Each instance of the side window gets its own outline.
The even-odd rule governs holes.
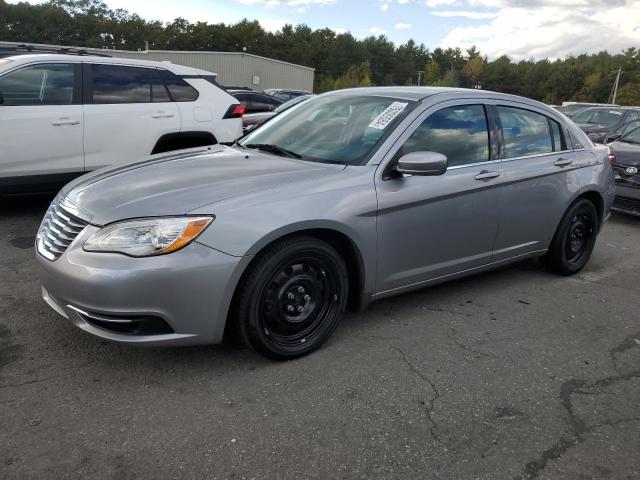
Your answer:
[[[550,123],[553,139],[553,151],[560,151],[565,150],[565,143],[561,128],[558,122],[553,120],[549,119],[549,125]]]
[[[443,109],[432,114],[416,129],[400,150],[401,156],[416,151],[429,151],[441,153],[447,157],[449,166],[456,166],[489,161],[489,136],[485,111],[483,105],[462,105]]]
[[[154,71],[152,81],[151,90],[152,98],[152,102],[156,103],[161,102],[172,102],[168,92],[167,88],[162,80],[158,71]]]
[[[166,70],[160,70],[160,74],[170,94],[173,101],[178,102],[188,102],[195,101],[199,96],[199,92],[182,78]]]
[[[274,110],[277,106],[281,104],[282,102],[276,99],[266,96],[257,94],[253,96],[251,104],[251,109],[256,112],[261,112],[270,111]]]
[[[93,104],[100,104],[146,103],[151,102],[151,82],[152,70],[145,68],[111,65],[104,65],[92,64],[93,88]]]
[[[497,108],[502,127],[504,138],[504,148],[505,158],[509,158],[548,153],[553,152],[553,145],[548,122],[546,116],[530,111],[518,108],[499,106]]]
[[[73,103],[74,78],[74,64],[39,64],[22,68],[8,73],[0,77],[0,93],[3,99],[2,104],[9,106],[61,105],[69,105]]]

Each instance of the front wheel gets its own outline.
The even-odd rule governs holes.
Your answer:
[[[236,301],[236,325],[243,343],[267,357],[284,360],[303,356],[320,347],[334,332],[346,306],[348,291],[348,276],[344,261],[330,245],[311,237],[293,237],[279,242],[262,252],[242,283]]]
[[[577,273],[586,265],[590,258],[595,244],[599,226],[599,221],[596,208],[592,202],[586,199],[580,199],[571,206],[563,218],[553,239],[548,252],[542,259],[543,265],[549,270],[562,275],[571,275]]]

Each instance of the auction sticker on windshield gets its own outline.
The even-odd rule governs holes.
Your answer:
[[[394,102],[377,116],[369,125],[370,128],[380,129],[381,130],[385,128],[407,107],[408,103]]]

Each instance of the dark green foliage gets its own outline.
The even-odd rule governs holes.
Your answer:
[[[504,55],[490,62],[474,46],[464,52],[458,48],[435,48],[432,52],[423,44],[418,45],[412,40],[396,47],[385,35],[358,40],[349,33],[337,33],[330,29],[313,30],[305,25],[286,25],[277,32],[266,32],[257,21],[244,20],[234,25],[193,23],[179,17],[169,23],[149,21],[123,10],[113,10],[100,0],[51,0],[47,3],[32,5],[27,3],[9,4],[0,0],[0,40],[11,41],[138,50],[148,41],[151,49],[180,50],[243,51],[316,68],[315,90],[319,92],[354,83],[381,85],[417,85],[419,70],[422,84],[473,87],[516,94],[555,104],[568,100],[607,102],[619,67],[623,70],[617,101],[622,104],[640,104],[640,54],[636,48],[613,54],[605,52],[555,60],[527,60],[516,63]]]

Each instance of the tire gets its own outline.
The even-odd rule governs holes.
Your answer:
[[[560,223],[547,253],[541,259],[543,266],[548,270],[561,275],[572,275],[580,271],[588,262],[595,246],[599,225],[598,213],[594,204],[585,198],[578,200],[568,209]]]
[[[348,293],[348,276],[345,262],[332,246],[312,237],[300,236],[281,240],[261,253],[240,285],[235,302],[235,326],[239,337],[246,346],[271,359],[285,360],[304,356],[319,348],[333,334],[346,308]]]

